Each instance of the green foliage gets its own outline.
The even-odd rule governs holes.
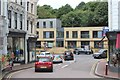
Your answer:
[[[62,21],[62,26],[66,27],[70,27],[75,26],[73,27],[88,26],[107,26],[108,24],[108,3],[106,2],[99,2],[95,1],[97,2],[90,2],[86,3],[82,2],[74,9],[68,4],[65,4],[67,5],[61,7],[58,9],[54,9],[50,6],[49,5],[39,6],[37,8],[37,12],[38,18],[60,18]]]
[[[66,14],[73,10],[71,6],[68,4],[66,4],[66,5],[59,8],[56,14],[57,14],[57,18],[61,18],[61,16]]]
[[[48,18],[55,18],[57,17],[53,14],[54,10],[52,9],[53,8],[48,5],[45,5],[41,7],[39,6],[37,6],[37,12],[38,18],[43,18],[41,19]]]
[[[75,9],[83,9],[85,6],[85,2],[81,2],[78,6],[77,5]]]

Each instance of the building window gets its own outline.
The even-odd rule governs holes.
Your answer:
[[[37,22],[37,28],[39,28],[39,22]]]
[[[72,31],[72,38],[78,38],[78,34],[77,31]]]
[[[20,5],[22,5],[22,0],[20,0]]]
[[[44,31],[43,34],[43,38],[54,38],[54,31]]]
[[[40,32],[36,31],[37,36],[39,37],[39,33]]]
[[[29,2],[27,2],[27,11],[29,11]]]
[[[46,28],[46,22],[43,22],[43,28]]]
[[[50,21],[50,28],[53,28],[53,21]]]
[[[27,31],[29,28],[29,20],[27,20]]]
[[[37,41],[36,44],[36,48],[41,48],[41,41]]]
[[[66,31],[66,38],[69,38],[69,31]]]
[[[31,13],[33,13],[33,4],[31,4]]]
[[[57,33],[56,38],[64,38],[64,32],[60,31],[57,31],[56,35]]]
[[[102,38],[102,31],[93,31],[93,38]]]
[[[21,30],[23,26],[22,23],[22,17],[23,17],[21,13],[20,15],[20,28]]]
[[[81,31],[81,38],[89,38],[89,31]]]
[[[50,38],[54,38],[54,31],[51,31],[50,34]]]
[[[11,28],[11,12],[12,11],[8,10],[8,21],[9,19],[8,27]]]
[[[94,41],[94,48],[103,48],[103,42],[98,41]]]
[[[16,11],[14,16],[15,24],[15,29],[17,29],[17,15]]]
[[[31,26],[31,33],[33,33],[33,22],[32,21],[30,22]]]
[[[83,47],[88,46],[90,45],[90,41],[81,41],[81,48],[85,48]]]

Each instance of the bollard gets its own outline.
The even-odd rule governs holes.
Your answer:
[[[108,63],[106,63],[105,74],[106,75],[108,75]]]

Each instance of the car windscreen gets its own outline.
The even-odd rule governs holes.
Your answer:
[[[102,49],[97,52],[101,53],[105,50],[103,49]]]
[[[38,62],[49,62],[52,61],[48,58],[38,58]]]
[[[61,58],[59,57],[61,56],[58,55],[54,56],[54,58]]]

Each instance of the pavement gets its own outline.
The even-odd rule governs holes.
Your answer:
[[[14,64],[15,65],[11,68],[13,69],[7,69],[3,71],[2,72],[2,78],[5,78],[8,74],[13,72],[25,69],[32,68],[34,65],[34,63],[30,63],[26,64],[22,64],[20,65],[16,64],[18,65]],[[3,79],[3,80],[4,80],[5,79]]]
[[[108,68],[108,73],[106,76],[105,73],[106,65],[107,61],[105,60],[102,60],[98,61],[98,63],[96,65],[95,71],[95,75],[106,78],[117,79],[119,79],[120,75],[119,77],[120,73],[119,74],[114,72],[111,72]],[[3,75],[2,74],[3,77],[3,78],[10,73],[21,70],[31,68],[34,66],[34,63],[31,63],[27,64],[17,65],[13,66],[12,70],[7,71],[3,71],[3,74],[2,72]]]
[[[105,60],[101,60],[97,62],[99,63],[96,64],[95,72],[95,75],[106,78],[116,79],[120,79],[120,73],[115,72],[111,72],[108,67],[107,74],[106,76],[106,65],[107,61]]]

